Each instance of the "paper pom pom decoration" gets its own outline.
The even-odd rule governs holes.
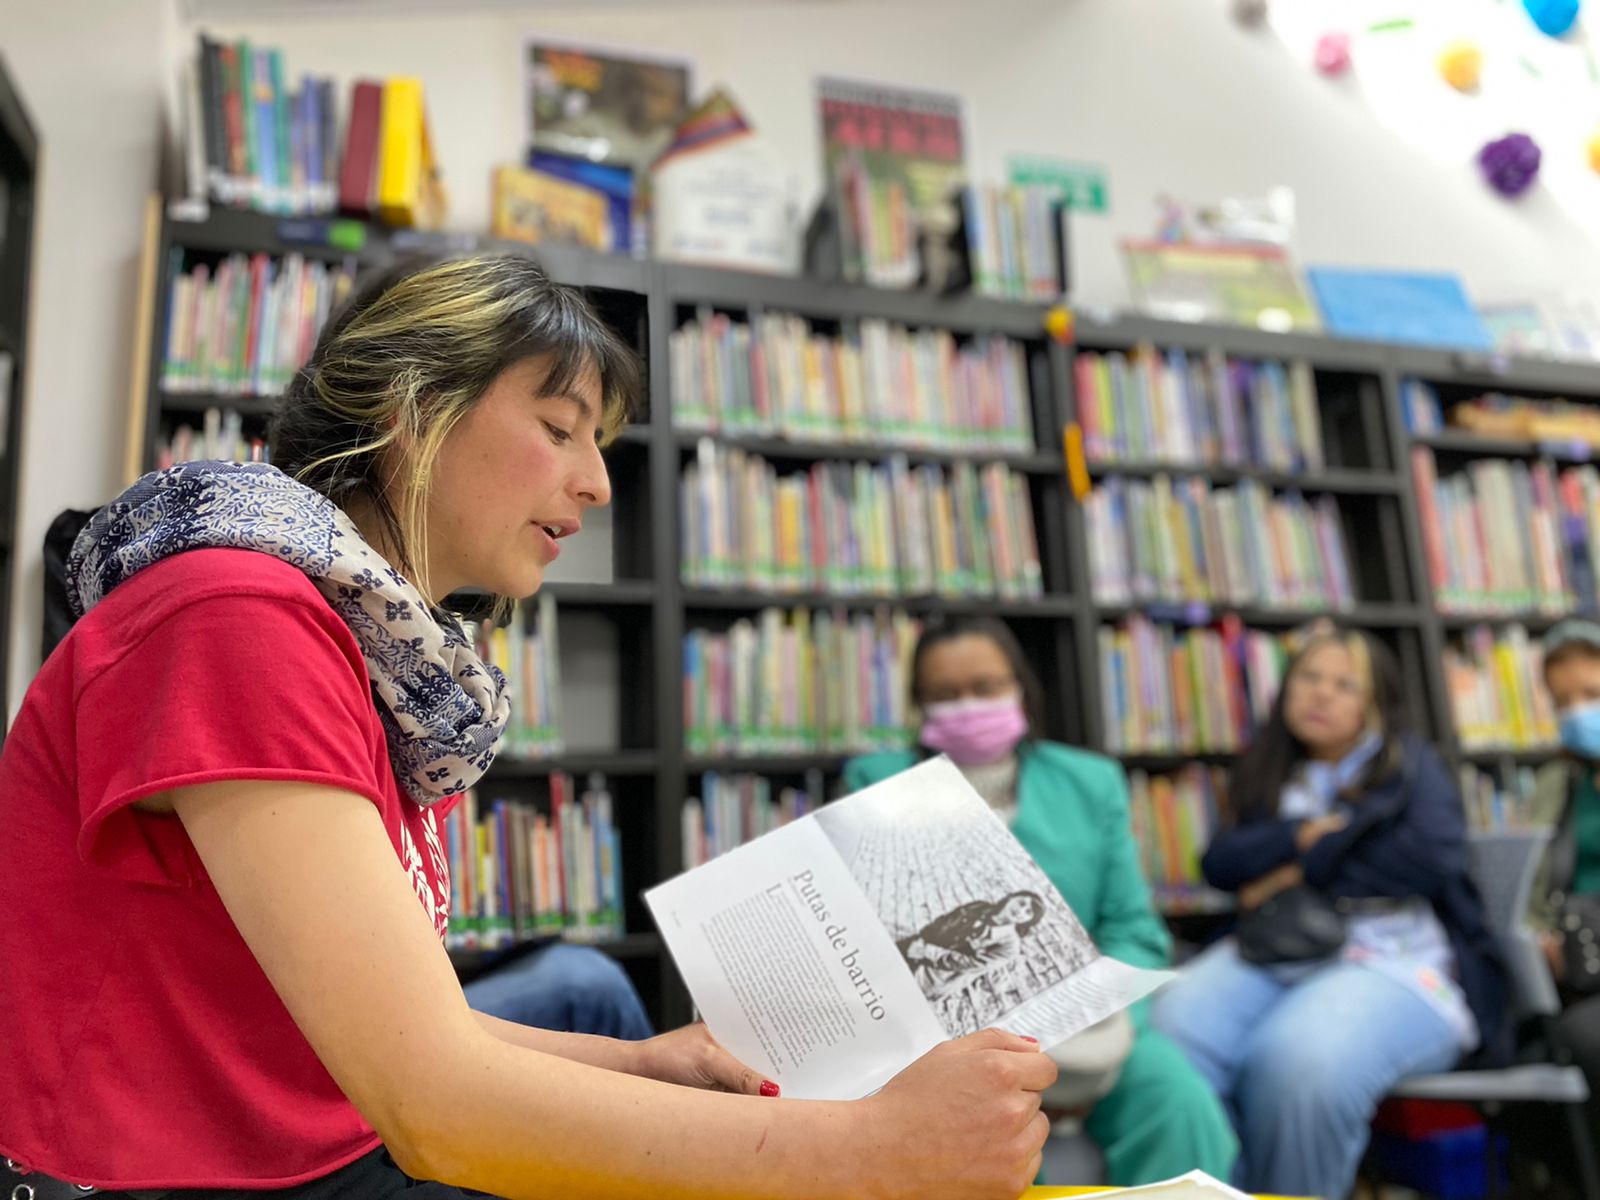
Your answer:
[[[1442,52],[1438,61],[1438,69],[1441,76],[1449,86],[1460,92],[1467,93],[1476,91],[1480,80],[1482,64],[1482,53],[1474,43],[1461,41],[1450,45]]]
[[[1326,76],[1338,76],[1347,71],[1351,64],[1350,40],[1349,35],[1343,32],[1328,32],[1321,37],[1316,48],[1314,58],[1317,69]]]
[[[1600,174],[1600,132],[1596,132],[1589,140],[1587,145],[1589,166],[1596,172]]]
[[[1248,28],[1257,27],[1264,23],[1268,12],[1268,0],[1232,0],[1232,11],[1235,21]]]
[[[1537,143],[1527,134],[1514,133],[1487,143],[1480,151],[1477,158],[1486,180],[1497,192],[1506,197],[1517,197],[1529,188],[1537,177],[1542,155]]]
[[[1577,20],[1581,0],[1523,0],[1524,7],[1540,31],[1553,38],[1560,38],[1569,31]]]

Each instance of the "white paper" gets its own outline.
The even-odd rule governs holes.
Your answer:
[[[709,1029],[733,1054],[780,1084],[786,1097],[846,1099],[868,1094],[940,1041],[993,1025],[1054,1045],[1126,1006],[1173,977],[1172,972],[1141,970],[1104,957],[1049,880],[954,766],[943,758],[929,761],[773,832],[646,892],[645,899]]]
[[[1196,1170],[1170,1180],[1143,1186],[1085,1194],[1082,1200],[1095,1200],[1100,1197],[1147,1197],[1153,1200],[1252,1200],[1248,1195],[1216,1180],[1202,1171]]]

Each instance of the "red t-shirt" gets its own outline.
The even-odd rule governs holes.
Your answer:
[[[126,580],[69,633],[31,686],[0,758],[0,827],[9,830],[5,918],[0,927],[0,1153],[53,1176],[104,1188],[285,1187],[323,1176],[376,1147],[378,1138],[319,1062],[236,929],[177,817],[136,812],[134,801],[172,788],[231,779],[295,781],[334,786],[364,796],[377,806],[403,868],[442,937],[448,917],[448,861],[439,832],[447,801],[425,810],[405,798],[391,768],[366,669],[353,634],[301,572],[270,556],[246,551],[203,549],[163,560]]]

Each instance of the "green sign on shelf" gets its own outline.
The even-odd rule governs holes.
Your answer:
[[[1071,209],[1083,212],[1105,213],[1109,206],[1109,196],[1105,167],[1095,164],[1080,163],[1043,156],[1013,156],[1008,163],[1009,182],[1014,186],[1043,186],[1048,188]]]

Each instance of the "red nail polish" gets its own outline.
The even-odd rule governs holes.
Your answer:
[[[780,1088],[778,1084],[770,1080],[764,1080],[761,1084],[759,1090],[761,1096],[769,1098],[774,1098],[779,1096],[780,1092]]]
[[[1031,1043],[1038,1044],[1038,1039],[1028,1035],[1018,1035],[1024,1040]]]

